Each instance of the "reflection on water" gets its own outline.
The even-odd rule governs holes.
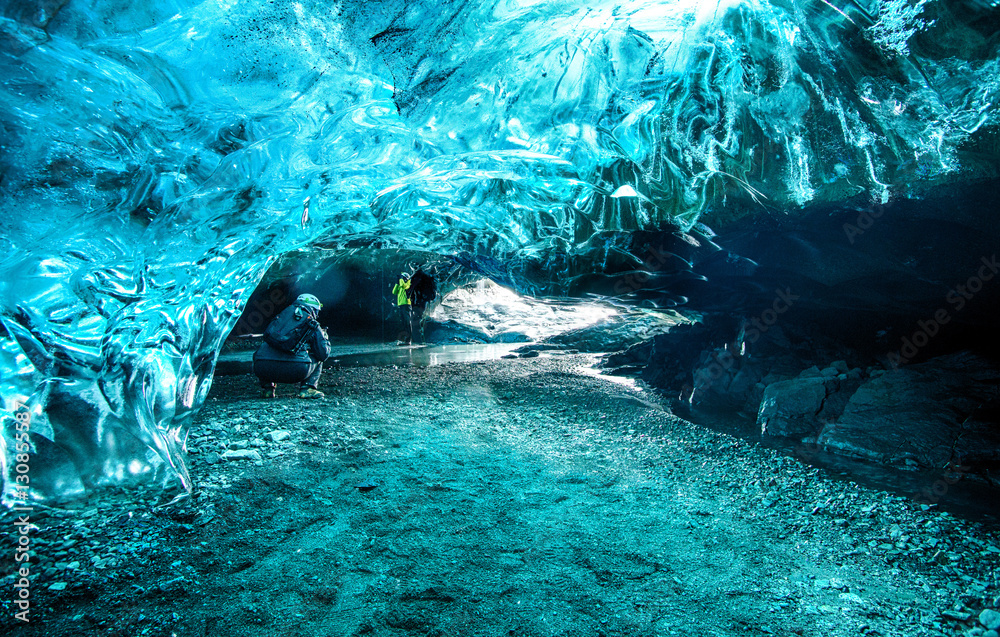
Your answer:
[[[330,357],[325,365],[349,367],[364,366],[410,365],[423,367],[458,362],[472,362],[499,359],[527,343],[419,345],[402,346],[380,342],[359,341],[355,342],[336,342],[332,344]],[[240,351],[233,351],[220,354],[215,374],[222,375],[251,373],[253,349],[247,348]]]
[[[642,390],[636,378],[630,376],[607,374],[598,366],[600,360],[607,354],[592,354],[592,366],[581,368],[581,370],[584,374],[635,390]]]
[[[359,366],[408,365],[423,367],[456,362],[471,362],[497,359],[526,344],[524,343],[502,344],[466,344],[401,346],[391,349],[355,353],[335,357],[330,361],[335,365],[348,367]]]

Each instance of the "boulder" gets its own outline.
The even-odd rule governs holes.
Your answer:
[[[996,630],[1000,629],[1000,613],[992,609],[984,609],[980,614],[978,618],[980,623],[988,630]]]
[[[852,396],[862,384],[861,379],[839,374],[835,367],[828,367],[833,373],[824,373],[817,367],[813,366],[803,371],[795,379],[773,382],[764,389],[758,412],[758,422],[762,435],[807,439],[811,442],[824,431],[828,424],[838,419]]]
[[[673,327],[684,323],[681,318],[665,313],[653,313],[629,312],[607,318],[595,324],[557,334],[546,340],[545,342],[591,353],[617,352],[629,347],[668,333]]]
[[[763,398],[759,409],[757,423],[760,427],[762,435],[799,438],[817,435],[822,429],[824,424],[819,418],[827,393],[826,378],[813,376],[805,376],[794,379],[773,383],[764,390]]]
[[[466,325],[461,324],[453,320],[438,321],[431,319],[426,319],[424,323],[424,337],[427,342],[438,344],[447,343],[487,343],[491,341],[491,337],[482,331]]]
[[[262,457],[259,452],[255,450],[240,449],[238,450],[227,450],[221,457],[227,460],[250,460],[259,462],[262,461]]]
[[[865,380],[859,389],[851,395],[840,416],[824,428],[816,442],[827,450],[890,463],[910,462],[929,467],[943,468],[948,464],[969,466],[973,469],[988,469],[999,465],[996,450],[1000,448],[1000,428],[996,426],[997,388],[1000,371],[993,363],[966,352],[932,359],[924,363],[901,367]]]

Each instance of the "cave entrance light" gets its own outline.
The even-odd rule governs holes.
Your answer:
[[[597,324],[619,314],[619,310],[597,301],[556,301],[523,296],[488,279],[483,279],[448,292],[428,314],[428,318],[443,323],[452,321],[482,333],[492,340],[512,342],[516,339],[535,342],[563,333]]]

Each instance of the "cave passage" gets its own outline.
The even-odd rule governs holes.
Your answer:
[[[993,0],[543,0],[161,0],[7,0],[0,3],[0,532],[3,633],[32,635],[317,634],[346,635],[998,635],[996,509],[1000,454],[1000,226],[1000,3]],[[268,322],[303,293],[315,295],[335,351],[320,383],[327,397],[307,403],[284,385],[263,401],[249,366]],[[433,274],[439,288],[412,346],[391,293],[394,281],[419,267]]]

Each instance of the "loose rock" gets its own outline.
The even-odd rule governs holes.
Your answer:
[[[262,461],[262,457],[258,451],[255,450],[239,449],[237,450],[227,450],[222,457],[227,460],[243,460],[243,459],[255,461]]]
[[[984,609],[979,616],[979,622],[989,630],[995,630],[1000,629],[1000,613],[992,609]]]

